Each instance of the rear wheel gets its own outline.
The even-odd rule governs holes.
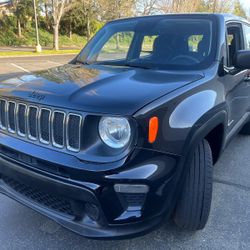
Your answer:
[[[206,140],[202,140],[196,149],[194,153],[191,165],[186,177],[185,183],[183,189],[180,199],[177,205],[174,217],[175,224],[181,228],[191,230],[199,230],[204,228],[207,222],[209,216],[211,204],[212,196],[213,166],[211,149],[209,144]]]

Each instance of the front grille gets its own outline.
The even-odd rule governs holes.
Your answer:
[[[18,193],[33,201],[34,202],[38,203],[43,206],[47,207],[56,211],[62,213],[72,216],[75,214],[72,210],[71,202],[69,200],[61,199],[61,198],[54,195],[48,194],[37,189],[15,180],[6,176],[2,176],[2,180],[3,180],[5,184]]]
[[[38,106],[21,103],[0,99],[0,129],[27,139],[60,148],[65,148],[73,152],[79,152],[81,147],[82,119],[82,115],[72,113],[68,113],[64,111],[56,110],[49,108],[38,107]]]
[[[7,113],[8,121],[8,131],[12,133],[15,133],[16,126],[15,123],[15,112],[16,104],[13,102],[8,102],[8,109]]]
[[[64,147],[64,129],[65,117],[65,113],[57,111],[55,111],[53,115],[52,132],[52,141],[53,145],[57,147],[62,148]]]
[[[17,108],[17,133],[21,136],[25,136],[26,130],[26,114],[27,106],[24,104],[19,104]]]
[[[38,136],[37,122],[38,108],[34,106],[30,106],[28,109],[28,137],[32,140],[36,140]]]
[[[80,148],[80,144],[81,128],[81,120],[82,122],[81,116],[78,116],[73,114],[69,114],[67,122],[67,135],[66,133],[67,139],[67,147],[69,150],[76,151]]]
[[[0,100],[0,125],[1,129],[6,129],[7,126],[6,123],[7,125],[6,120],[6,105],[7,107],[6,102],[5,100]]]
[[[39,124],[40,128],[40,140],[42,143],[49,144],[50,140],[50,121],[51,111],[48,109],[43,109],[45,108],[41,109],[40,114]]]

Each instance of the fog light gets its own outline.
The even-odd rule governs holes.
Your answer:
[[[129,184],[116,184],[114,185],[114,189],[117,193],[121,193],[136,194],[143,194],[148,193],[149,189],[150,188],[146,185],[136,184],[137,185]]]
[[[85,211],[86,213],[92,220],[97,221],[99,220],[100,214],[99,208],[95,205],[91,203],[86,203],[85,206]]]

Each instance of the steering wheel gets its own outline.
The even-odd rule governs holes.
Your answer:
[[[191,56],[187,55],[180,55],[176,56],[173,58],[171,60],[172,63],[178,64],[178,61],[182,61],[185,60],[189,62],[191,63],[189,64],[194,64],[199,63],[201,62],[197,59]]]

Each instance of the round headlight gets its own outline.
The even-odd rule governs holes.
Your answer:
[[[131,134],[131,130],[130,125],[127,119],[126,118],[110,117],[104,117],[100,120],[99,127],[99,133],[102,140],[105,144],[113,148],[122,148],[126,146],[130,140]]]

